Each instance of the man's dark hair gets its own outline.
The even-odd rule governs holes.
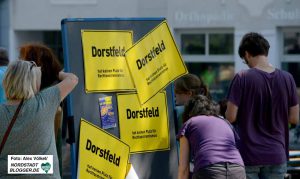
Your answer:
[[[0,66],[7,66],[9,62],[7,50],[5,48],[1,48],[0,46]]]
[[[240,57],[243,58],[245,57],[245,53],[246,51],[254,57],[258,55],[263,55],[268,56],[268,53],[270,46],[268,42],[261,34],[255,32],[252,32],[245,34],[242,39],[239,46],[239,50],[238,52]]]

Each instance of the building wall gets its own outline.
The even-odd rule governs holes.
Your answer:
[[[65,18],[94,18],[117,17],[136,17],[138,13],[138,7],[140,3],[138,0],[115,0],[111,1],[97,0],[25,0],[13,0],[14,18],[13,16],[14,28],[16,30],[60,30],[61,26],[61,20]]]
[[[169,1],[168,19],[173,24],[174,28],[185,27],[197,28],[200,27],[206,28],[207,27],[235,27],[242,30],[260,30],[261,28],[268,29],[278,26],[287,26],[299,25],[300,15],[300,2],[297,0],[254,0],[250,1],[244,0],[189,0],[184,1],[178,0]]]
[[[8,48],[9,40],[9,34],[8,36],[9,28],[9,18],[8,3],[9,5],[8,1],[6,1],[0,0],[0,46],[3,47]]]
[[[0,1],[1,7],[0,16],[0,28],[1,38],[0,43],[9,46],[12,58],[16,58],[14,52],[20,44],[29,40],[41,40],[41,33],[48,31],[59,31],[61,27],[60,21],[65,18],[82,18],[129,17],[166,17],[176,40],[180,46],[180,37],[176,31],[212,29],[232,29],[234,36],[234,56],[232,60],[235,64],[236,71],[246,67],[241,62],[236,52],[238,47],[239,42],[243,34],[249,31],[257,31],[263,34],[270,41],[271,47],[269,56],[272,64],[277,67],[281,68],[280,55],[280,33],[279,29],[282,27],[292,27],[300,25],[300,0],[254,0],[250,1],[246,0],[178,0],[113,0],[111,1],[97,0],[5,0]],[[11,9],[10,16],[12,17],[7,17],[8,9]]]
[[[187,0],[185,1],[177,0],[168,1],[168,16],[167,14],[168,21],[174,29],[192,29],[215,28],[215,29],[222,28],[234,28],[235,52],[234,58],[235,66],[235,72],[246,67],[242,63],[236,52],[242,36],[247,32],[254,31],[262,33],[268,40],[271,46],[269,55],[269,59],[272,64],[277,67],[281,68],[279,48],[277,45],[281,43],[277,29],[278,27],[299,26],[300,24],[300,1],[296,0],[254,0],[250,1],[246,0]]]

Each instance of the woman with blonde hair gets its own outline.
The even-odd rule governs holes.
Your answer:
[[[19,58],[28,61],[34,61],[41,69],[42,74],[41,81],[41,90],[42,90],[58,83],[59,81],[59,72],[63,69],[57,57],[54,53],[53,50],[44,44],[39,42],[30,42],[24,44],[20,46],[19,51]],[[55,116],[54,125],[56,144],[58,155],[60,166],[61,171],[62,169],[62,138],[61,134],[62,132],[63,110],[63,103],[61,103],[61,104],[58,108]]]
[[[4,77],[3,84],[8,102],[0,105],[0,138],[1,142],[0,153],[0,178],[12,177],[17,178],[61,178],[60,174],[57,154],[55,142],[54,127],[54,117],[60,103],[74,88],[78,82],[77,76],[71,73],[60,72],[58,78],[62,81],[53,86],[40,91],[41,79],[41,72],[40,67],[36,67],[36,63],[22,60],[17,60],[10,63]],[[53,155],[53,174],[47,174],[42,176],[38,175],[16,175],[8,174],[8,159],[8,155]]]

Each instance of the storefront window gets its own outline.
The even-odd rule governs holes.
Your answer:
[[[233,54],[233,34],[221,34],[217,33],[219,34],[209,34],[209,54],[214,55],[229,54]]]
[[[62,41],[61,32],[59,31],[45,31],[43,35],[44,37],[44,41],[45,45],[46,45],[53,50],[53,51],[57,56],[61,63],[62,65],[63,63],[63,54]]]
[[[300,55],[300,30],[297,32],[284,32],[283,34],[284,50],[284,54],[296,54]]]
[[[234,75],[234,64],[232,63],[186,63],[189,72],[198,76],[202,79],[207,86],[214,101],[218,102],[219,101],[226,98],[229,86]]]
[[[297,88],[299,88],[300,91],[300,62],[297,63],[298,62],[288,62],[286,63],[282,63],[282,69],[289,72],[290,73],[291,73],[294,78]],[[300,61],[300,59],[298,60]]]
[[[189,29],[185,30],[177,30],[178,37],[180,38],[181,52],[183,55],[184,60],[189,72],[196,75],[200,77],[208,87],[213,100],[217,102],[226,98],[229,86],[232,79],[234,75],[234,62],[233,58],[234,44],[234,40],[233,29]]]
[[[297,91],[299,100],[300,102],[300,62],[284,62],[286,63],[282,63],[282,69],[291,73],[294,78],[297,87]],[[295,126],[291,125],[290,128],[290,142],[289,146],[291,150],[300,150],[300,125]]]
[[[182,34],[181,37],[181,48],[182,54],[193,54],[204,55],[205,53],[205,34]]]

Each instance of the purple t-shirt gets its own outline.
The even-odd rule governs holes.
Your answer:
[[[220,162],[228,162],[244,166],[242,159],[238,150],[235,145],[235,141],[233,132],[228,123],[227,123],[222,119],[217,117],[201,115],[190,118],[187,122],[184,123],[177,136],[177,138],[184,136],[188,139],[190,146],[192,155],[194,159],[194,172],[198,171],[199,169],[207,166],[213,164]]]
[[[288,131],[288,116],[289,108],[298,104],[298,100],[297,96],[296,87],[293,77],[287,72],[276,69],[273,73],[268,73],[255,68],[252,68],[247,70],[239,72],[234,78],[229,89],[228,100],[238,107],[237,119],[235,125],[240,137],[239,149],[245,164],[250,166],[257,165],[281,164],[287,161],[288,157],[288,142],[289,138]]]

